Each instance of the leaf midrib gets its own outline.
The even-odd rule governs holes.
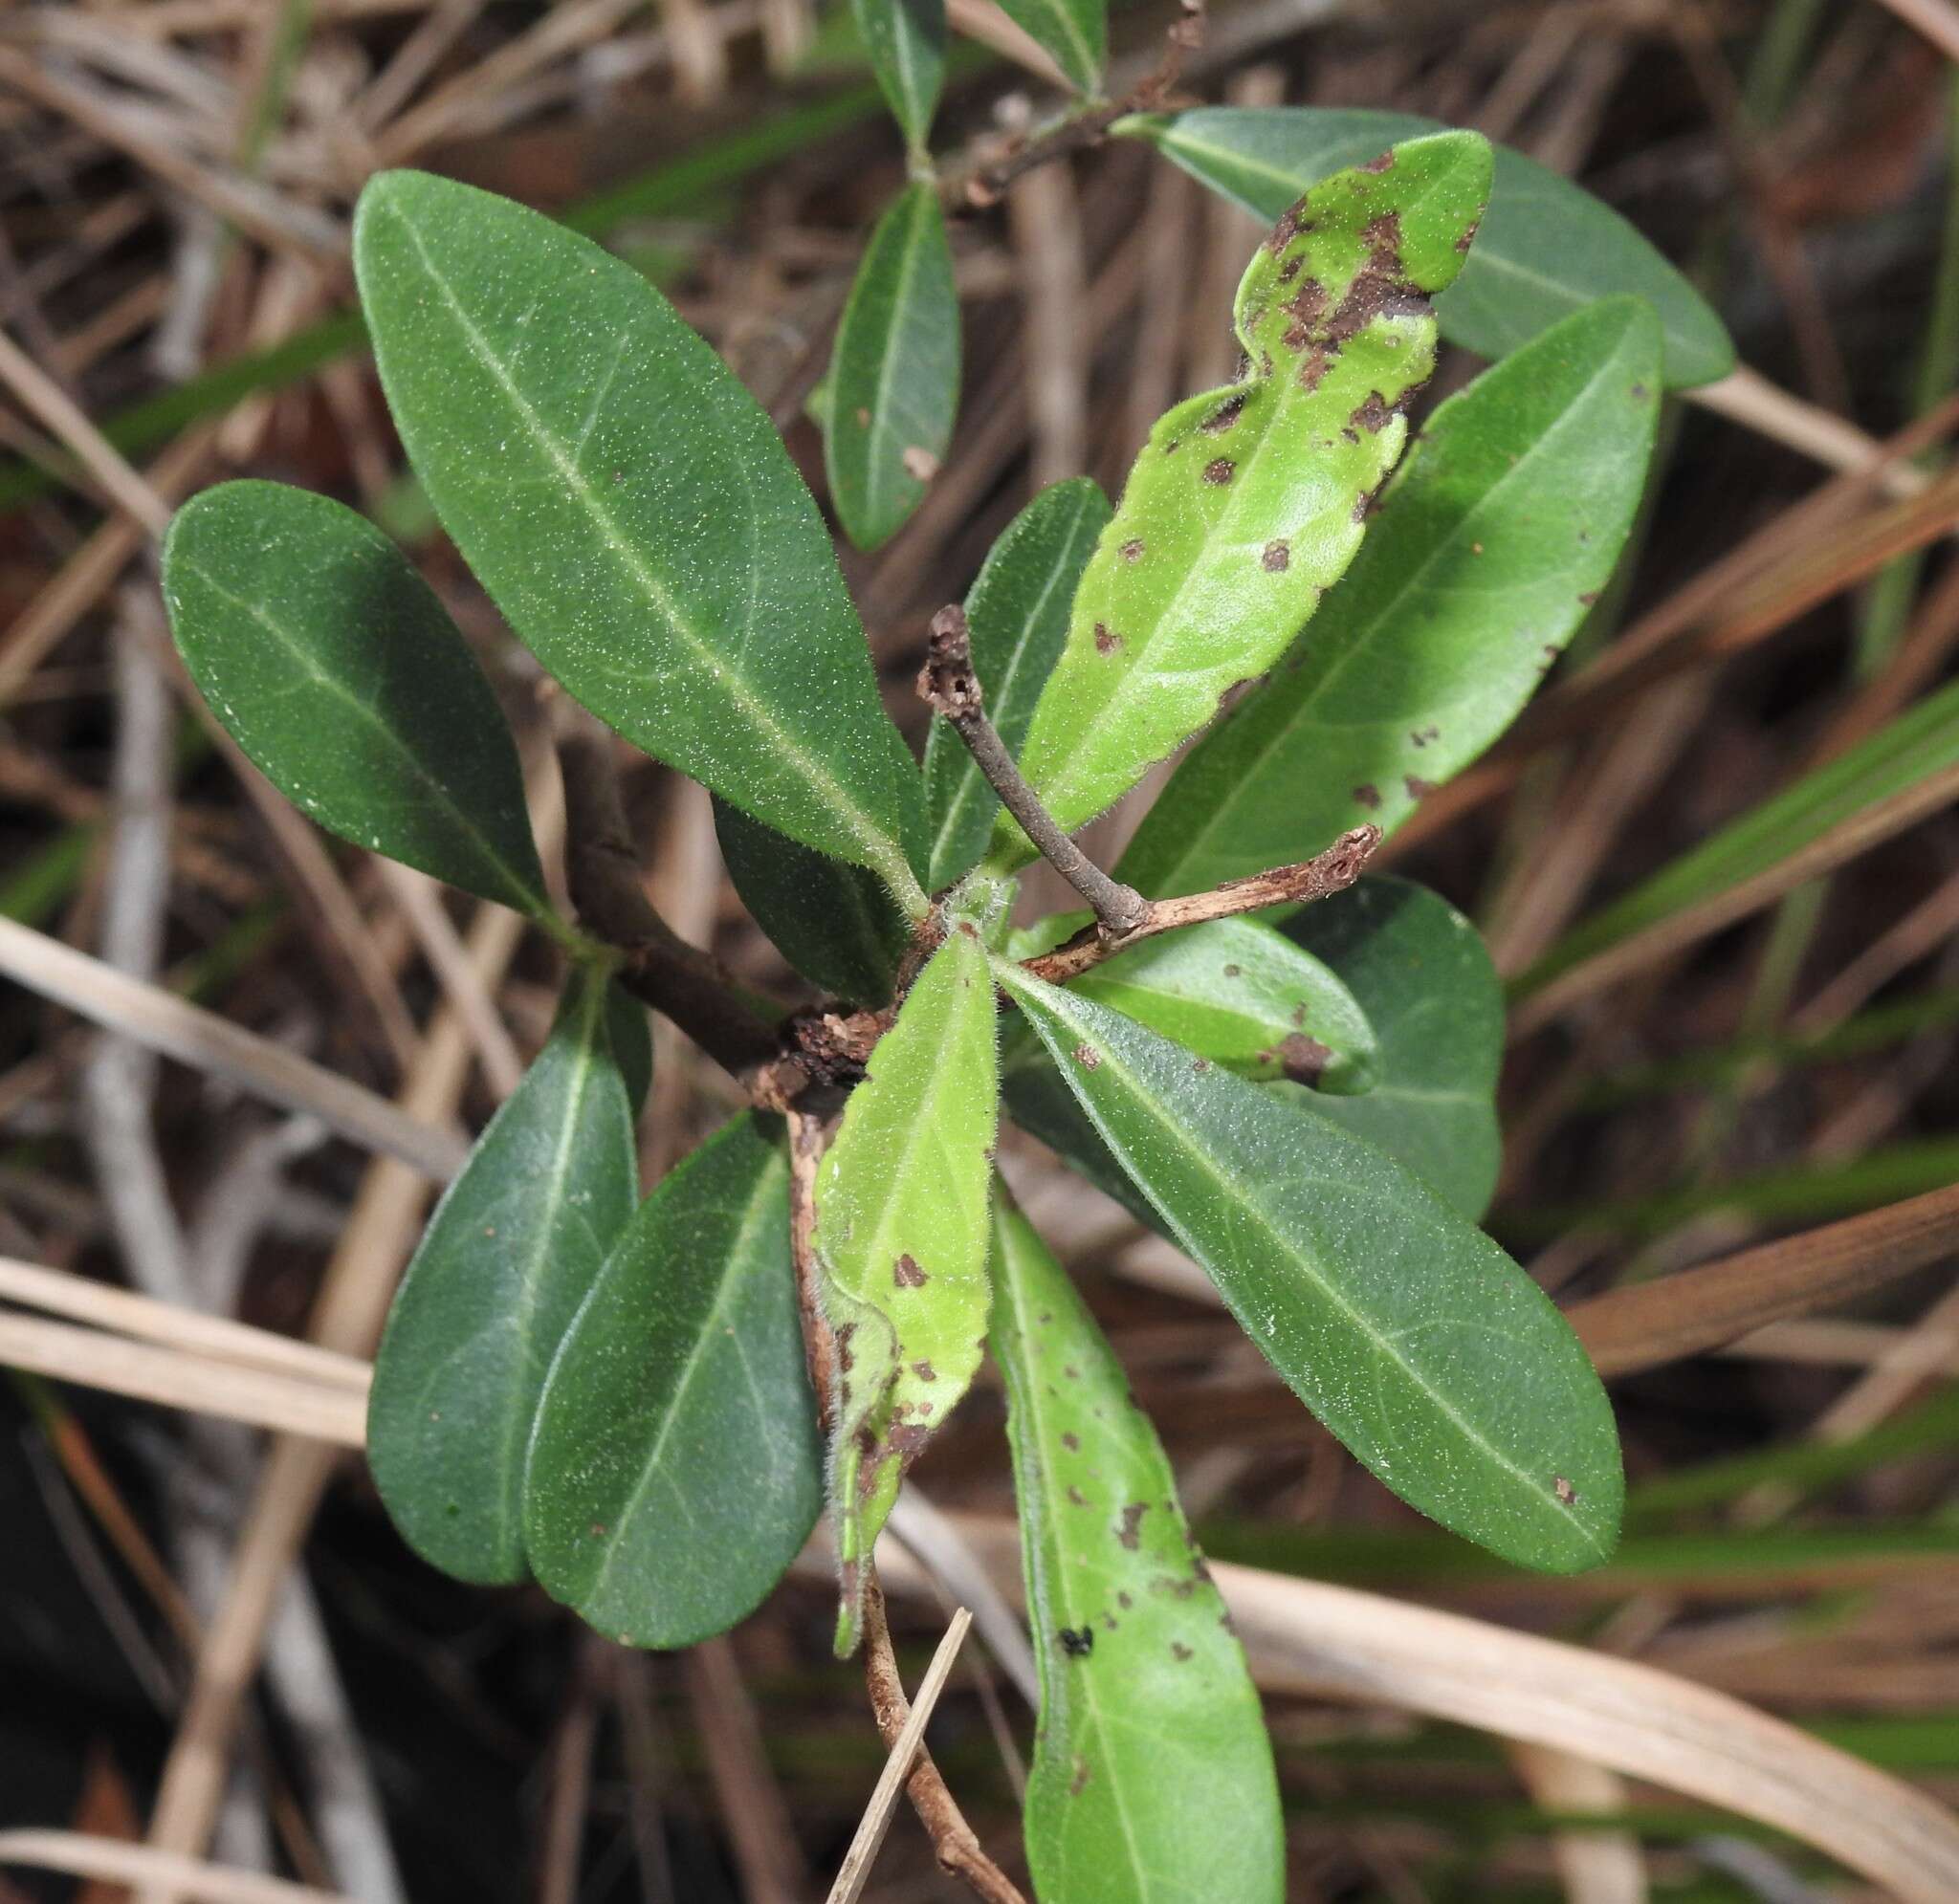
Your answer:
[[[426,274],[442,298],[472,355],[500,387],[529,434],[599,528],[605,546],[732,707],[760,733],[764,744],[796,770],[821,799],[830,803],[877,871],[902,897],[922,899],[897,839],[887,834],[875,820],[752,691],[744,672],[695,628],[655,573],[648,566],[585,474],[522,392],[433,259],[415,222],[400,207],[383,206],[412,242]]]
[[[1511,1475],[1530,1496],[1549,1507],[1555,1503],[1555,1495],[1537,1483],[1415,1370],[1396,1346],[1332,1286],[1305,1252],[1291,1249],[1258,1204],[1244,1193],[1236,1178],[1222,1171],[1203,1150],[1189,1143],[1183,1129],[1112,1049],[1098,1039],[1100,1063],[1112,1066],[1125,1083],[1133,1102],[1144,1109],[1251,1222],[1269,1238],[1283,1256],[1298,1261],[1305,1276],[1437,1411],[1460,1429],[1465,1438],[1497,1468]],[[993,967],[1002,985],[1087,1038],[1096,1034],[1046,999],[1046,992],[1066,1000],[1069,995],[1051,987],[1036,994],[1016,966],[996,956]],[[1087,1096],[1076,1092],[1077,1100],[1119,1160],[1130,1152]],[[1137,1186],[1193,1256],[1202,1261],[1183,1224],[1152,1194],[1144,1178],[1136,1177]],[[1605,1557],[1588,1531],[1565,1515],[1555,1524],[1583,1530],[1589,1545]],[[1065,1059],[1050,1041],[1049,1052],[1066,1079]]]

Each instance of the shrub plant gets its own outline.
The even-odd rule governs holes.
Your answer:
[[[563,952],[563,998],[548,1042],[436,1207],[397,1298],[374,1373],[368,1456],[387,1510],[420,1554],[466,1582],[539,1584],[623,1644],[677,1648],[729,1629],[770,1593],[826,1510],[839,1566],[838,1650],[888,1652],[871,1561],[906,1473],[993,1353],[1002,1374],[1043,1709],[1025,1810],[1030,1871],[1047,1899],[1279,1898],[1285,1871],[1277,1789],[1256,1694],[1151,1430],[1088,1308],[994,1171],[1001,1109],[1189,1254],[1286,1383],[1382,1484],[1444,1526],[1525,1566],[1574,1570],[1612,1552],[1623,1488],[1610,1408],[1576,1338],[1478,1221],[1494,1185],[1501,994],[1474,932],[1434,894],[1363,870],[1383,837],[1509,723],[1611,578],[1640,503],[1662,390],[1727,368],[1720,329],[1684,282],[1604,207],[1481,138],[1388,114],[1101,108],[1101,15],[1081,0],[1008,1],[1087,95],[1093,132],[1143,139],[1212,187],[1277,221],[1237,287],[1238,381],[1182,401],[1156,425],[1114,508],[1084,478],[1038,493],[1002,535],[963,602],[935,618],[920,689],[935,711],[922,771],[888,717],[824,519],[768,419],[709,347],[630,267],[534,211],[433,176],[388,172],[368,185],[355,226],[359,287],[390,411],[436,514],[514,630],[571,698],[637,748],[707,785],[737,889],[820,1001],[794,1012],[743,990],[647,907],[602,734],[567,733],[570,917],[548,897],[515,747],[478,664],[433,594],[383,533],[335,501],[263,482],[230,482],[191,500],[169,532],[164,583],[177,642],[204,695],[255,762],[324,828],[530,917]],[[912,179],[872,235],[817,401],[836,516],[865,547],[893,533],[929,485],[955,423],[958,317],[939,186],[925,148],[944,50],[932,10],[860,0],[859,20],[908,142]],[[741,1083],[752,1104],[641,1198],[634,1133],[650,1069],[644,1005],[664,1011]],[[1068,838],[1197,734],[1115,869],[1093,866]],[[1446,336],[1496,361],[1411,430],[1409,416]],[[1017,924],[1019,876],[1045,856],[1083,896],[1081,912]],[[1013,1894],[982,1857],[946,1849],[980,1891]]]

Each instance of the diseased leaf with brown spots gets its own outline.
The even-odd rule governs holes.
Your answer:
[[[837,1640],[840,1654],[855,1649],[859,1629],[862,1568],[896,1496],[905,1468],[964,1393],[980,1360],[987,1320],[987,1202],[998,1088],[994,994],[985,955],[971,933],[956,929],[922,970],[850,1101],[817,1179],[815,1241],[824,1305],[837,1338],[837,1388],[829,1479],[831,1507],[843,1583]]]
[[[1359,547],[1368,502],[1394,468],[1407,436],[1402,408],[1433,371],[1437,329],[1428,299],[1457,275],[1490,187],[1489,146],[1474,133],[1450,133],[1402,143],[1375,164],[1331,177],[1289,210],[1253,259],[1237,295],[1236,328],[1246,358],[1244,382],[1181,403],[1156,424],[1077,591],[1067,646],[1036,709],[1019,765],[1062,826],[1069,830],[1093,818],[1217,712],[1222,696],[1276,662]],[[994,863],[1007,868],[1033,857],[1019,824],[1002,814],[993,836]]]
[[[1273,1764],[1255,1686],[1177,1502],[1170,1466],[1149,1420],[1134,1404],[1116,1358],[1068,1278],[1001,1187],[995,1190],[993,1345],[1004,1376],[1030,1621],[1041,1677],[1041,1717],[1024,1806],[1025,1847],[1039,1896],[1070,1904],[1177,1904],[1199,1897],[1275,1904],[1285,1890],[1284,1833]]]

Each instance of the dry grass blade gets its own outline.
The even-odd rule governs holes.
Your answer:
[[[458,1171],[467,1148],[458,1134],[408,1114],[393,1103],[301,1057],[161,989],[128,977],[62,943],[0,918],[0,974],[147,1047],[226,1080],[286,1108],[314,1115],[334,1130],[357,1143],[398,1158],[433,1180],[445,1181]]]
[[[1847,473],[1863,468],[1882,451],[1881,443],[1833,412],[1791,394],[1745,365],[1726,378],[1684,393],[1691,401],[1794,449],[1823,466]],[[1884,492],[1901,499],[1920,492],[1929,480],[1924,471],[1909,463],[1888,463],[1877,479]]]
[[[245,1368],[187,1350],[131,1341],[41,1318],[0,1311],[0,1364],[56,1379],[344,1447],[360,1448],[364,1442],[365,1398],[358,1390]]]
[[[371,1377],[364,1361],[217,1316],[193,1311],[75,1275],[0,1257],[0,1299],[236,1367],[338,1389],[364,1397]]]
[[[93,475],[105,493],[151,534],[160,537],[168,522],[169,506],[111,446],[70,397],[0,329],[0,380],[10,386],[24,405],[33,410]]]
[[[913,1700],[911,1712],[882,1771],[828,1897],[828,1904],[855,1904],[861,1895],[923,1740],[924,1732],[971,1624],[971,1614],[962,1607],[956,1611]]]
[[[1638,1839],[1630,1832],[1588,1831],[1559,1833],[1552,1841],[1552,1851],[1569,1904],[1645,1904],[1648,1893],[1644,1864]],[[1626,1808],[1625,1784],[1616,1773],[1573,1756],[1532,1744],[1513,1742],[1508,1756],[1539,1808],[1569,1813],[1602,1814]]]
[[[206,1863],[115,1840],[64,1831],[25,1829],[0,1832],[0,1864],[16,1864],[118,1885],[146,1882],[170,1884],[182,1896],[208,1904],[349,1904],[341,1894],[273,1877]]]
[[[1736,1341],[1768,1324],[1844,1300],[1959,1252],[1959,1185],[1660,1279],[1606,1293],[1572,1308],[1568,1317],[1602,1374],[1611,1375],[1650,1368]]]

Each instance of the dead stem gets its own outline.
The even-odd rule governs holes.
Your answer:
[[[1027,1904],[1024,1895],[986,1855],[922,1742],[906,1784],[907,1796],[932,1841],[939,1867],[991,1904]],[[911,1711],[891,1647],[882,1593],[873,1565],[866,1565],[863,1606],[866,1679],[873,1714],[887,1749],[895,1749]]]
[[[1112,880],[1092,864],[1053,820],[1017,767],[984,712],[982,689],[972,665],[969,628],[963,609],[955,604],[940,609],[930,624],[927,658],[916,684],[920,696],[954,727],[990,786],[1043,856],[1095,911],[1099,930],[1114,938],[1133,934],[1147,915],[1150,904],[1133,888]]]
[[[1344,834],[1314,859],[1230,881],[1205,892],[1146,903],[1139,924],[1118,936],[1109,935],[1098,925],[1086,928],[1056,950],[1024,961],[1024,970],[1051,983],[1064,983],[1107,959],[1164,931],[1283,905],[1304,905],[1328,897],[1353,886],[1382,841],[1380,829],[1369,823]]]

